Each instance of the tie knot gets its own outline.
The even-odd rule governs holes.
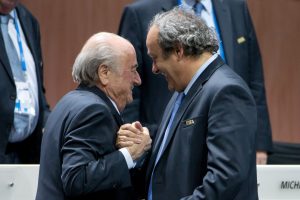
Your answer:
[[[196,0],[194,5],[193,8],[194,11],[196,15],[201,15],[201,13],[204,8],[203,4],[199,1]]]

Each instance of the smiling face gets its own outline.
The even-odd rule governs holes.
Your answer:
[[[132,92],[134,86],[138,86],[141,84],[141,80],[139,75],[137,71],[137,67],[138,67],[136,59],[135,51],[132,46],[132,48],[127,49],[126,53],[122,53],[122,54],[119,58],[118,64],[121,65],[115,70],[116,69],[111,69],[111,71],[109,79],[109,83],[106,88],[109,95],[109,97],[113,99],[117,105],[119,110],[122,111],[125,107],[125,106],[133,101]]]
[[[164,56],[162,49],[159,45],[158,40],[158,36],[159,30],[156,26],[152,26],[149,31],[147,37],[146,44],[148,49],[148,53],[150,57],[151,57],[153,61],[152,68],[152,72],[157,74],[159,73],[165,76],[166,79],[168,83],[168,89],[171,91],[175,90],[178,91],[182,91],[183,87],[181,81],[182,69],[180,65],[179,64],[179,60],[178,55],[174,52],[167,56],[168,57]]]

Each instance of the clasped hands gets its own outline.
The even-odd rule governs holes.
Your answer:
[[[121,126],[118,132],[116,143],[117,148],[126,148],[130,154],[133,160],[135,160],[139,158],[147,151],[151,148],[151,145],[152,141],[149,134],[149,130],[145,127],[142,127],[141,123],[137,121],[130,124],[125,124]]]

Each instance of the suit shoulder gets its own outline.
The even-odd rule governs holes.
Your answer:
[[[17,7],[17,9],[19,13],[21,16],[22,17],[27,17],[29,18],[36,23],[38,23],[38,21],[34,15],[22,4],[20,2]]]
[[[138,0],[130,4],[126,5],[124,10],[132,10],[138,13],[140,13],[144,15],[148,15],[148,13],[155,13],[161,10],[161,5],[160,1],[156,0]]]
[[[96,110],[100,112],[109,112],[109,108],[104,101],[100,97],[93,93],[88,91],[79,90],[75,90],[68,93],[64,96],[62,98],[58,103],[56,107],[60,107],[58,109],[62,108],[63,107],[68,107],[67,111],[68,110],[72,111],[73,110],[77,110],[75,111],[82,110],[90,110],[91,112],[95,112]]]
[[[208,81],[208,85],[209,84],[216,88],[231,87],[229,86],[238,87],[245,88],[250,94],[250,90],[245,81],[235,72],[227,65],[226,64],[221,67],[211,76],[210,81]]]

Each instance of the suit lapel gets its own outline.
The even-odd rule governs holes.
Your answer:
[[[229,66],[233,66],[233,61],[234,63],[233,56],[233,45],[234,43],[232,35],[232,25],[230,9],[229,8],[227,3],[226,5],[226,0],[212,0],[212,2],[213,6],[220,32],[221,38],[222,38],[223,46],[225,53],[227,63]]]
[[[94,86],[90,87],[88,87],[82,84],[80,85],[79,85],[77,89],[80,90],[84,90],[89,91],[95,94],[101,98],[106,104],[110,109],[110,110],[116,121],[119,127],[124,123],[120,115],[110,100],[106,95],[105,93],[101,91],[98,87]]]
[[[22,8],[19,4],[16,8],[18,15],[19,20],[28,46],[34,59],[34,60],[36,67],[37,79],[39,83],[41,79],[37,78],[40,77],[39,67],[40,63],[38,63],[37,56],[37,49],[36,45],[33,34],[31,30],[33,30],[32,24],[29,17],[26,14]],[[3,50],[0,54],[0,60],[5,68],[12,82],[14,82],[14,80],[13,76],[7,55]],[[0,49],[5,49],[5,47],[3,39],[2,32],[0,34]]]
[[[205,70],[198,78],[189,91],[186,96],[183,100],[174,118],[172,127],[171,127],[163,150],[160,159],[163,155],[165,150],[168,146],[176,131],[178,127],[179,126],[183,116],[189,105],[201,90],[206,82],[217,69],[224,64],[223,60],[219,55]],[[154,167],[155,162],[158,151],[162,141],[172,110],[173,105],[178,93],[175,93],[169,103],[163,118],[162,123],[158,130],[157,135],[157,139],[154,144],[151,157],[149,163],[149,165],[147,173],[147,177],[149,177]]]
[[[34,35],[32,31],[33,29],[34,31],[34,27],[32,27],[32,22],[31,22],[29,17],[27,17],[23,10],[22,10],[19,5],[16,9],[17,11],[19,20],[24,34],[26,40],[26,44],[27,44],[33,57],[35,62],[36,68],[38,68],[40,63],[37,63],[37,48],[38,48],[35,40],[34,37],[33,39]]]
[[[9,61],[8,57],[6,53],[6,50],[2,34],[2,30],[0,28],[0,49],[2,49],[0,55],[0,61],[2,64],[10,79],[14,84],[14,80],[12,72]]]
[[[166,108],[166,110],[161,121],[161,123],[158,129],[155,140],[153,143],[151,158],[149,163],[149,167],[150,165],[152,169],[153,165],[154,166],[157,155],[161,144],[164,137],[165,132],[171,115],[173,106],[176,100],[176,98],[178,94],[179,93],[175,92],[169,102]]]
[[[184,113],[192,101],[197,95],[201,90],[206,82],[211,76],[220,66],[224,64],[223,60],[219,55],[203,72],[198,78],[192,86],[190,90],[188,92],[186,96],[183,100],[177,112],[173,121],[173,124],[170,130],[163,152],[169,143],[179,125]]]

